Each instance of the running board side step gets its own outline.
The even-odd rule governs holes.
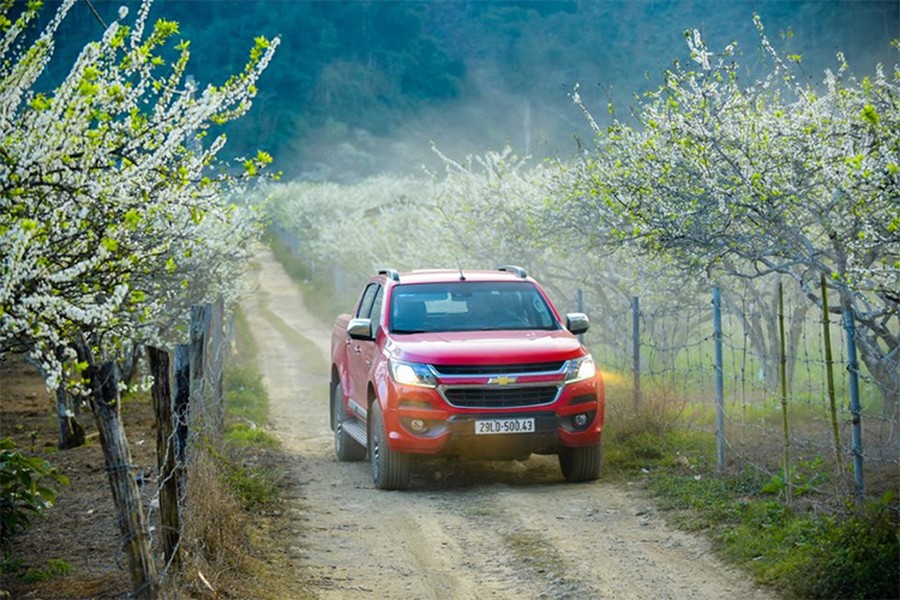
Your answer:
[[[343,424],[343,428],[346,433],[365,448],[367,445],[367,438],[366,427],[359,421],[355,419],[348,419]]]

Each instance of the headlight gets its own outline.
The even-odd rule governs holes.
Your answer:
[[[390,362],[390,368],[392,377],[397,383],[407,385],[416,385],[430,387],[436,387],[436,382],[432,373],[427,365],[419,363],[408,363],[391,359]]]
[[[596,375],[596,366],[591,356],[587,355],[579,359],[570,360],[567,368],[566,381],[569,383],[580,381],[592,378]]]

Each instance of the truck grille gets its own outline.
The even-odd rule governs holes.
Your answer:
[[[562,361],[556,362],[504,365],[432,365],[433,369],[442,375],[485,375],[538,373],[555,372],[560,370],[564,364]]]
[[[482,388],[474,387],[455,387],[444,390],[445,397],[451,405],[463,408],[508,408],[549,404],[556,398],[559,388],[555,386],[529,386],[527,387]]]

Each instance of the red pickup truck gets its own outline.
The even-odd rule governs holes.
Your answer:
[[[366,284],[352,314],[339,315],[332,333],[330,411],[337,460],[360,461],[369,456],[376,488],[403,489],[409,485],[411,464],[418,455],[438,455],[488,460],[525,459],[532,453],[557,455],[564,478],[571,482],[595,480],[599,476],[605,400],[603,382],[590,354],[575,336],[588,328],[588,318],[582,313],[569,313],[562,319],[538,283],[519,267],[502,267],[495,271],[432,270],[403,273],[383,269]]]

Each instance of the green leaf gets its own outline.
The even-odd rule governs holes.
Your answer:
[[[860,117],[865,121],[869,123],[874,126],[877,126],[880,120],[880,116],[872,104],[868,104],[862,109]]]
[[[127,211],[124,216],[124,220],[126,229],[132,231],[136,230],[141,218],[139,213],[136,209],[132,208]]]
[[[43,94],[38,94],[29,102],[29,106],[37,111],[42,111],[50,108],[52,101]]]

